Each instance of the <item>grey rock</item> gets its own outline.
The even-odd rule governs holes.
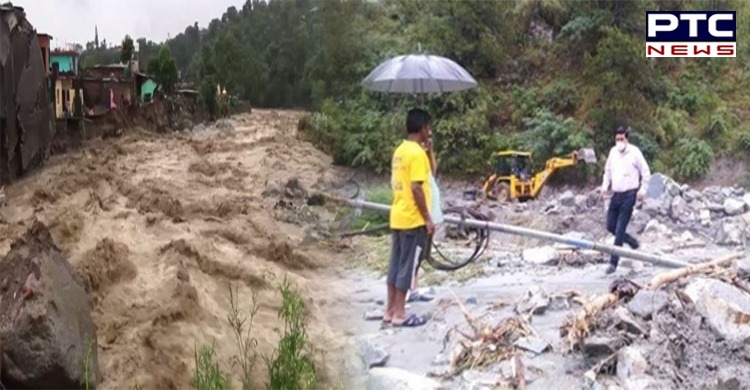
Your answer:
[[[566,207],[570,207],[575,205],[575,196],[572,191],[568,190],[567,190],[558,198],[559,204]]]
[[[587,201],[588,197],[584,195],[576,195],[574,199],[574,204],[576,208],[578,211],[582,211],[588,208],[587,203]]]
[[[684,199],[680,196],[675,196],[672,200],[670,211],[670,216],[677,221],[685,223],[690,222],[692,218],[691,211]]]
[[[656,217],[660,213],[662,206],[662,200],[648,198],[643,201],[642,211],[652,218]]]
[[[372,320],[380,320],[384,317],[384,313],[383,310],[378,309],[374,309],[369,311],[364,314],[364,319],[369,321]]]
[[[699,213],[699,217],[701,225],[705,226],[709,226],[711,223],[711,214],[709,210],[707,209],[701,209]]]
[[[37,221],[21,238],[13,244],[9,253],[0,263],[0,286],[4,287],[0,294],[0,338],[2,342],[2,381],[7,388],[71,388],[96,387],[101,377],[98,362],[97,330],[91,316],[91,305],[89,297],[79,279],[76,272],[54,243],[48,229]],[[87,379],[84,362],[86,362],[89,370]]]
[[[495,389],[498,386],[506,383],[505,378],[501,375],[496,373],[479,371],[477,370],[466,370],[461,375],[462,383],[459,389],[464,390]]]
[[[625,307],[619,306],[615,310],[615,314],[619,323],[618,328],[622,329],[629,333],[636,335],[646,334],[645,330],[637,321]]]
[[[359,355],[362,361],[367,368],[378,367],[384,366],[389,360],[390,356],[383,346],[371,338],[362,338],[357,340],[357,343]]]
[[[665,292],[660,290],[656,291],[641,289],[631,300],[628,304],[628,308],[630,312],[641,318],[647,319],[651,318],[654,313],[657,313],[665,308],[668,304],[669,295]]]
[[[743,342],[750,340],[750,323],[733,321],[737,317],[750,316],[750,296],[735,287],[716,279],[694,278],[684,289],[685,294],[695,305],[697,312],[703,316],[714,331],[722,337],[730,341]]]
[[[369,370],[367,378],[365,382],[365,388],[368,390],[436,390],[440,388],[440,384],[434,380],[425,376],[412,373],[399,368],[385,367],[377,367]]]
[[[737,199],[733,198],[727,198],[723,204],[724,212],[728,215],[732,216],[744,213],[747,206],[747,204],[742,200]]]
[[[523,337],[518,339],[513,345],[519,348],[531,352],[538,354],[544,353],[549,350],[550,344],[546,341],[538,337],[528,336],[530,337]]]
[[[477,298],[472,296],[467,298],[466,301],[467,304],[474,305],[478,304],[478,300]]]
[[[746,225],[740,218],[728,218],[723,220],[718,229],[713,235],[716,239],[716,243],[720,245],[731,246],[739,245],[743,244],[745,235]]]
[[[745,195],[744,193],[742,200],[744,201],[747,206],[747,208],[750,208],[750,193],[746,193]]]
[[[660,173],[654,173],[650,178],[646,191],[645,197],[648,199],[660,199],[666,190],[665,176]]]
[[[699,192],[695,190],[691,189],[685,192],[684,191],[683,197],[686,201],[690,202],[698,200],[702,197],[700,192]]]
[[[525,249],[522,253],[522,257],[524,261],[531,263],[543,265],[546,264],[551,264],[556,262],[558,255],[557,251],[554,247],[550,246],[543,246],[545,247],[531,248]]]
[[[551,297],[549,307],[548,305],[548,310],[553,311],[560,311],[569,310],[571,307],[571,300],[569,296],[565,295],[559,295]]]
[[[632,378],[641,376],[645,374],[648,368],[648,363],[639,349],[631,346],[627,346],[619,350],[617,354],[617,376],[623,383]]]
[[[746,280],[750,280],[750,258],[746,257],[746,258],[736,261],[733,265],[734,270],[737,272],[738,277]]]
[[[595,335],[584,340],[582,348],[585,354],[591,357],[602,357],[611,355],[617,351],[623,344],[623,340],[615,337],[601,336]]]
[[[545,313],[550,303],[550,298],[541,286],[533,286],[527,290],[521,301],[520,301],[516,307],[517,312],[524,314],[533,310],[533,314],[539,315]]]
[[[719,369],[717,377],[717,383],[716,390],[738,390],[746,388],[747,384],[742,382],[741,378],[743,369],[738,367],[723,367]]]

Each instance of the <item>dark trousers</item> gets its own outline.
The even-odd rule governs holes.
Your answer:
[[[614,193],[611,199],[607,215],[607,230],[615,236],[615,246],[621,246],[625,243],[632,247],[638,247],[638,241],[626,232],[627,225],[629,224],[637,198],[637,190]],[[616,266],[619,261],[619,256],[611,255],[610,264]]]

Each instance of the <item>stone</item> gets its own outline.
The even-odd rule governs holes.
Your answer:
[[[651,219],[646,225],[644,229],[644,233],[650,233],[660,237],[668,236],[671,235],[671,232],[668,227],[667,227],[656,219]]]
[[[746,225],[742,220],[735,218],[728,218],[723,220],[717,231],[713,235],[716,239],[716,243],[720,245],[731,246],[740,245],[744,243],[745,229]]]
[[[472,296],[467,298],[466,301],[467,304],[474,305],[478,304],[478,299],[476,297]]]
[[[705,226],[709,226],[711,223],[711,215],[709,210],[707,209],[701,209],[699,213],[699,218],[701,225]]]
[[[723,206],[724,212],[728,215],[732,216],[741,214],[745,212],[747,205],[745,201],[733,198],[728,198],[724,200]]]
[[[660,199],[666,190],[666,185],[665,181],[666,177],[660,173],[655,173],[650,177],[645,196],[646,199]]]
[[[374,309],[369,311],[364,314],[364,319],[369,321],[376,320],[382,320],[384,316],[384,314],[383,310],[378,309]]]
[[[621,380],[622,384],[632,378],[641,376],[645,374],[648,368],[648,363],[639,349],[631,346],[626,346],[618,351],[617,356],[617,377]]]
[[[669,297],[666,292],[659,290],[656,291],[640,289],[627,305],[629,311],[639,317],[646,319],[650,319],[654,313],[657,313],[667,307]]]
[[[370,390],[436,390],[440,388],[440,384],[436,381],[423,375],[418,375],[399,368],[385,367],[376,367],[369,370],[365,384],[365,389]]]
[[[746,280],[750,280],[750,257],[746,257],[737,261],[732,265],[738,277]]]
[[[516,307],[517,313],[525,314],[533,310],[533,314],[540,315],[546,312],[551,300],[541,286],[533,286],[528,289],[523,297]]]
[[[518,348],[531,352],[538,354],[544,353],[549,350],[550,344],[546,341],[538,337],[529,336],[520,338],[513,344]]]
[[[506,383],[506,381],[503,375],[495,373],[476,370],[467,370],[463,372],[461,377],[462,381],[461,390],[495,389],[495,388]]]
[[[652,199],[648,198],[643,201],[642,211],[652,218],[656,217],[660,213],[662,201],[658,199]]]
[[[677,221],[685,223],[689,222],[692,218],[691,211],[689,207],[683,198],[679,196],[675,196],[672,200],[670,211],[670,216]]]
[[[91,301],[76,272],[55,244],[46,226],[36,221],[23,236],[11,245],[11,250],[0,263],[0,338],[2,342],[2,380],[6,388],[73,388],[96,387],[101,377],[98,362],[97,330],[91,316]],[[88,379],[84,369],[88,366]]]
[[[701,193],[693,189],[690,189],[683,194],[683,198],[687,201],[690,202],[698,200],[701,198]]]
[[[601,336],[595,335],[584,339],[582,351],[591,357],[604,357],[609,356],[616,352],[623,344],[623,340],[613,337]]]
[[[743,383],[740,378],[741,370],[744,368],[736,367],[723,367],[719,369],[717,377],[717,383],[716,390],[738,390],[746,388],[746,384]]]
[[[578,194],[574,198],[574,204],[576,208],[578,211],[582,211],[588,208],[587,203],[588,196]]]
[[[695,305],[697,312],[701,314],[714,331],[724,339],[735,342],[745,342],[750,339],[750,321],[739,321],[735,319],[750,318],[750,296],[733,286],[715,279],[695,278],[684,288],[684,293]]]
[[[619,323],[617,327],[631,334],[638,335],[646,334],[645,330],[636,320],[627,309],[619,305],[615,310],[615,315]]]
[[[451,358],[450,354],[446,353],[442,353],[437,355],[436,355],[431,364],[431,365],[436,366],[444,366],[450,364],[450,360]]]
[[[559,204],[566,207],[570,207],[575,205],[575,196],[572,191],[568,190],[567,190],[558,198]]]
[[[360,357],[367,368],[380,367],[384,366],[389,361],[390,356],[383,346],[370,338],[358,339],[358,349]]]
[[[750,208],[750,193],[746,193],[742,198],[742,199],[745,203],[747,208]]]
[[[543,246],[545,247],[531,248],[525,249],[522,253],[522,257],[524,261],[531,263],[542,265],[548,264],[556,262],[558,256],[557,251],[554,247],[550,246]]]

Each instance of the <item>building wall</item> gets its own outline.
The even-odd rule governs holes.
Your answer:
[[[75,111],[74,98],[75,100],[75,91],[73,81],[72,79],[57,79],[55,87],[55,112],[56,118],[64,118],[66,113],[67,112],[73,115]],[[83,89],[79,89],[79,99],[83,105]]]
[[[115,104],[120,108],[131,105],[133,101],[132,84],[130,81],[121,81],[94,79],[85,79],[83,83],[83,87],[85,95],[85,106],[91,109],[98,107],[109,109],[110,105],[110,89],[113,92]]]
[[[60,55],[52,54],[50,57],[50,68],[55,63],[59,63],[59,72],[62,73],[72,72],[76,72],[74,57],[71,55]]]
[[[48,77],[50,73],[50,40],[49,36],[45,35],[37,35],[40,47],[42,54],[43,62],[45,66],[46,74]]]
[[[141,100],[144,101],[146,97],[147,94],[150,94],[152,99],[155,90],[157,87],[157,85],[155,81],[151,79],[147,79],[141,86]]]

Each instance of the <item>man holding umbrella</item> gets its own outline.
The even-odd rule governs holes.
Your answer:
[[[414,314],[407,316],[405,311],[406,295],[412,286],[420,260],[434,231],[434,226],[428,205],[431,205],[431,163],[422,145],[431,139],[430,118],[426,111],[419,109],[413,109],[408,112],[406,121],[407,137],[393,153],[391,183],[393,198],[389,221],[392,232],[392,245],[387,277],[388,299],[384,322],[389,322],[395,326],[406,326],[411,327],[424,325],[426,320]]]

